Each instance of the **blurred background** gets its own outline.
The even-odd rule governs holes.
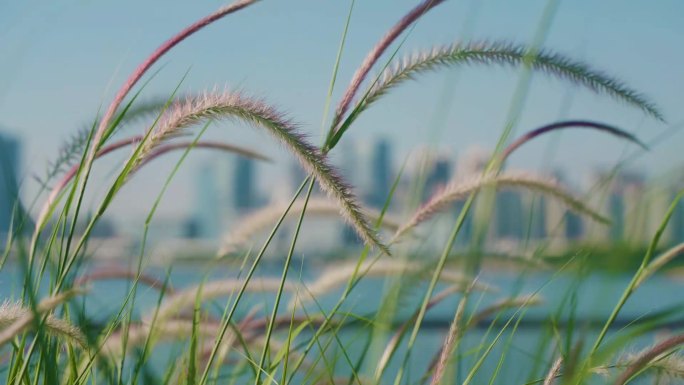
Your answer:
[[[460,264],[459,256],[474,252],[486,255],[481,283],[495,283],[501,295],[542,294],[544,304],[528,312],[512,345],[518,356],[507,361],[502,372],[514,376],[524,365],[528,381],[547,367],[538,365],[554,338],[550,325],[569,329],[568,342],[594,336],[628,283],[678,191],[684,188],[684,100],[683,1],[505,1],[451,0],[421,18],[402,41],[397,56],[467,40],[536,44],[585,62],[648,96],[662,111],[667,122],[658,121],[629,106],[562,81],[517,69],[461,67],[429,74],[399,87],[361,116],[329,156],[366,208],[381,211],[396,181],[397,187],[387,211],[387,219],[401,224],[424,202],[448,183],[480,175],[491,158],[501,132],[510,125],[514,137],[550,122],[573,119],[600,121],[632,133],[649,147],[648,151],[612,136],[586,130],[567,130],[540,137],[515,153],[505,165],[506,170],[526,170],[557,181],[613,222],[608,227],[590,221],[535,193],[522,191],[496,191],[484,235],[478,242],[474,214],[465,219],[447,267]],[[164,40],[188,24],[224,5],[223,1],[2,1],[0,16],[0,240],[10,233],[21,213],[32,223],[61,170],[53,166],[77,136],[94,125],[128,74]],[[205,280],[241,277],[234,265],[248,260],[266,237],[271,223],[245,240],[240,239],[241,226],[268,208],[284,208],[306,176],[294,158],[264,133],[236,122],[213,122],[202,138],[240,145],[269,156],[271,162],[197,149],[189,154],[162,197],[144,241],[145,221],[182,154],[168,154],[133,175],[89,236],[86,271],[135,266],[143,254],[145,270],[185,288]],[[137,99],[142,103],[162,103],[175,92],[179,96],[224,89],[258,97],[286,112],[316,145],[323,142],[331,115],[326,113],[328,92],[351,1],[264,1],[208,27],[177,46],[154,67]],[[312,284],[353,266],[364,245],[337,215],[306,218],[296,249],[298,275],[291,279]],[[417,0],[356,0],[353,7],[331,101],[333,110],[357,67],[377,41]],[[676,259],[666,274],[645,282],[612,326],[620,329],[645,316],[659,317],[655,332],[683,326],[681,313],[684,270]],[[343,309],[405,322],[419,304],[427,283],[378,277],[363,281]],[[409,241],[396,247],[407,262],[419,261],[430,273],[465,202],[459,201],[434,221],[420,227]],[[85,198],[82,229],[131,152],[125,149],[96,161]],[[99,283],[83,303],[96,324],[117,311],[130,283]],[[429,313],[417,349],[439,348],[458,302],[452,296]],[[257,275],[261,278],[279,276],[296,225],[289,220],[277,234]],[[22,288],[14,253],[7,253],[10,263],[0,265],[0,298],[11,297]],[[684,203],[678,203],[662,235],[660,250],[684,241]],[[238,314],[251,314],[254,303],[264,304],[255,314],[266,316],[274,298],[262,293],[246,298]],[[156,303],[156,294],[144,290],[130,310],[138,317]],[[123,136],[143,134],[155,120],[154,116],[124,125]],[[324,291],[314,312],[328,312],[342,289]],[[465,347],[476,346],[487,338],[484,324],[466,338]],[[482,292],[468,311],[496,303],[496,294]],[[340,335],[359,345],[372,338],[344,328]],[[196,261],[214,261],[218,250],[229,250],[225,265],[201,265]],[[427,355],[411,361],[420,368],[428,366]],[[498,361],[489,359],[484,372],[496,371]],[[314,190],[312,201],[323,202],[322,192]],[[638,345],[652,342],[650,336],[636,338]],[[496,355],[506,355],[510,347],[496,347]],[[573,268],[560,274],[567,262],[576,262]],[[503,325],[497,314],[491,325]],[[350,347],[353,354],[369,348]],[[391,59],[391,48],[380,63]],[[583,329],[572,329],[576,319]],[[472,355],[463,366],[475,363]]]
[[[538,43],[584,61],[624,81],[657,102],[668,120],[660,123],[627,106],[536,74],[515,109],[513,101],[521,71],[502,68],[459,68],[428,75],[397,90],[363,116],[331,155],[353,185],[356,192],[369,206],[380,207],[401,167],[407,161],[401,184],[422,173],[426,178],[426,196],[452,178],[475,172],[492,152],[504,124],[512,119],[518,133],[561,119],[590,119],[612,124],[631,132],[652,147],[648,152],[608,136],[581,131],[565,132],[540,139],[517,153],[506,167],[538,171],[555,177],[576,191],[585,192],[603,175],[617,171],[602,211],[625,221],[599,235],[589,233],[586,225],[569,218],[558,238],[579,239],[595,236],[607,241],[649,239],[638,223],[658,222],[663,211],[636,207],[647,195],[654,205],[665,206],[682,181],[681,132],[684,74],[684,52],[676,48],[684,38],[684,29],[678,19],[684,10],[682,2],[594,1],[555,2],[450,1],[418,22],[400,49],[400,54],[467,39]],[[218,1],[191,2],[81,1],[43,2],[5,2],[0,13],[0,123],[4,183],[0,211],[0,232],[8,228],[11,191],[15,189],[29,211],[50,163],[59,155],[60,145],[92,122],[127,75],[145,56],[172,33],[222,4]],[[179,94],[215,89],[241,90],[281,107],[319,144],[327,90],[349,7],[348,2],[265,2],[209,28],[180,45],[160,62],[157,72],[139,96],[141,101],[167,98],[177,86]],[[290,157],[263,135],[239,124],[217,123],[204,136],[254,148],[274,158],[272,164],[210,152],[194,151],[182,167],[160,205],[152,237],[193,238],[211,249],[236,218],[276,200],[287,200],[303,175]],[[121,193],[100,225],[101,236],[136,242],[145,216],[179,155],[175,153],[146,167]],[[356,1],[332,101],[338,100],[352,73],[372,46],[414,1]],[[527,237],[514,218],[535,214],[533,237],[546,237],[555,219],[549,210],[529,209],[534,200],[517,193],[501,196],[491,237],[497,241],[515,242]],[[344,227],[333,221],[320,234],[303,240],[301,248],[318,252],[342,249],[350,240]],[[95,185],[109,179],[127,153],[98,161]],[[669,237],[684,239],[684,226],[681,219]],[[141,133],[147,125],[128,127],[130,134]],[[88,197],[92,203],[100,189]],[[395,208],[403,207],[398,195]]]

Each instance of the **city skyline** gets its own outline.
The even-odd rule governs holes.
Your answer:
[[[513,156],[511,166],[527,169],[565,168],[572,180],[596,167],[609,168],[628,157],[632,168],[655,175],[681,166],[680,153],[684,140],[678,125],[682,122],[684,75],[671,69],[684,66],[684,53],[672,48],[684,39],[684,30],[676,15],[684,13],[684,3],[668,1],[647,4],[637,2],[601,3],[585,0],[560,3],[552,16],[543,45],[582,60],[620,79],[649,96],[663,111],[669,123],[663,125],[617,102],[538,75],[532,77],[513,131],[520,133],[559,119],[588,119],[606,122],[632,132],[652,147],[648,153],[609,137],[585,132],[570,132],[543,138]],[[199,5],[180,1],[167,1],[164,7],[131,1],[87,3],[69,0],[56,3],[39,1],[29,6],[19,2],[6,4],[0,17],[1,48],[0,69],[6,75],[0,82],[0,124],[23,140],[22,195],[35,196],[40,186],[33,180],[57,155],[59,145],[71,137],[82,124],[89,125],[135,65],[172,32],[219,6],[222,2]],[[178,46],[159,66],[159,71],[140,94],[139,101],[168,97],[185,75],[178,93],[194,93],[217,86],[244,90],[282,108],[308,133],[313,144],[322,141],[320,125],[331,75],[349,5],[348,1],[310,4],[297,2],[257,4],[236,18],[229,17]],[[523,77],[517,70],[456,68],[407,83],[386,100],[372,107],[341,142],[366,141],[379,137],[393,137],[395,157],[402,158],[420,146],[432,146],[450,153],[463,153],[471,144],[491,148],[511,116],[515,116],[513,98]],[[445,2],[438,11],[425,16],[408,35],[397,56],[471,37],[526,42],[534,41],[548,2],[534,1],[521,5],[503,1],[483,2],[468,0]],[[334,103],[371,46],[415,0],[356,2],[332,98]],[[154,162],[132,186],[123,190],[114,207],[122,215],[135,215],[146,210],[169,171],[169,162]],[[192,209],[194,169],[215,157],[198,153],[190,156],[157,211],[164,215],[183,215]],[[274,143],[244,127],[217,123],[204,136],[272,153],[276,163],[290,160]],[[269,178],[277,177],[280,169],[269,166],[262,174]],[[115,159],[99,161],[111,170],[118,166]],[[140,133],[145,127],[132,126],[128,130]],[[104,178],[93,180],[93,184],[106,183]],[[270,59],[277,54],[277,65]]]
[[[555,170],[548,175],[579,195],[594,187],[610,180],[601,199],[592,198],[589,202],[615,222],[611,227],[597,227],[545,198],[515,190],[498,191],[489,237],[500,240],[540,239],[554,237],[568,241],[595,240],[610,242],[645,238],[637,232],[644,227],[655,230],[656,222],[663,215],[678,186],[684,185],[684,175],[666,185],[655,186],[669,192],[653,201],[654,206],[647,208],[639,207],[639,202],[651,184],[647,175],[633,170],[622,170],[614,174],[608,170],[595,169],[587,178],[592,183],[583,186],[576,181],[568,180],[562,170]],[[166,235],[205,239],[217,242],[234,223],[255,210],[275,202],[289,200],[306,175],[294,160],[282,166],[284,179],[277,182],[281,187],[277,189],[264,188],[262,170],[267,164],[237,155],[221,156],[218,161],[204,163],[197,170],[191,199],[193,208],[184,214],[176,217],[177,229]],[[372,208],[381,209],[401,166],[394,154],[393,140],[381,138],[373,142],[350,143],[342,148],[337,164],[344,177],[348,179],[361,202]],[[425,149],[415,153],[405,168],[398,193],[389,209],[420,203],[410,198],[411,185],[422,179],[421,201],[425,201],[447,183],[481,173],[492,153],[480,147],[471,147],[458,157]],[[0,132],[0,146],[4,155],[18,158],[21,146],[20,142]],[[684,238],[684,210],[677,210],[673,219],[671,239]],[[121,218],[109,216],[101,227],[108,230],[99,233],[113,235],[119,233],[122,225]],[[7,206],[12,200],[3,199],[4,206],[0,207],[0,230],[6,231],[12,216]],[[352,244],[357,239],[339,222],[339,242]],[[19,177],[11,171],[0,175],[9,182],[6,186],[16,186]],[[462,243],[472,234],[472,223],[468,222],[461,237]],[[0,190],[0,197],[6,197],[9,190]],[[18,166],[16,160],[4,163]],[[315,195],[323,196],[317,189]]]

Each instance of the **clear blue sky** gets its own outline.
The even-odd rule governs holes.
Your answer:
[[[0,8],[0,127],[24,141],[23,175],[42,174],[48,160],[55,157],[59,144],[109,102],[112,94],[130,72],[158,44],[186,25],[226,3],[215,0],[201,1],[65,0],[21,2],[4,0]],[[187,40],[161,62],[166,65],[142,96],[167,96],[187,70],[191,71],[182,86],[184,92],[200,91],[215,85],[241,88],[266,99],[289,112],[318,143],[324,100],[349,4],[348,0],[264,1],[227,18]],[[622,79],[651,97],[662,109],[670,125],[684,121],[684,30],[682,1],[619,1],[567,0],[560,3],[544,45],[587,62]],[[510,70],[468,68],[429,75],[403,87],[377,105],[359,120],[348,139],[364,140],[389,135],[394,139],[396,163],[409,151],[436,139],[440,149],[457,155],[473,144],[492,148],[505,121],[519,72]],[[451,0],[426,16],[416,27],[402,49],[405,53],[466,37],[530,42],[548,1],[484,1],[475,7],[475,0]],[[523,131],[562,117],[601,120],[631,130],[647,142],[669,128],[612,100],[536,75],[517,130]],[[339,75],[335,101],[370,47],[416,0],[357,0]],[[552,162],[578,176],[595,166],[611,167],[623,153],[626,145],[611,138],[587,132],[564,133]],[[149,205],[168,171],[173,157],[146,170],[123,192],[116,204],[120,213],[139,213]],[[192,207],[194,174],[199,163],[220,159],[220,155],[196,153],[181,171],[161,209],[164,214],[182,214]],[[632,165],[636,169],[659,174],[683,164],[684,136],[678,131]],[[259,148],[282,159],[285,155],[264,136],[226,124],[211,128],[210,137]],[[513,160],[515,166],[540,169],[549,140],[541,140],[520,152]],[[109,173],[120,158],[112,157],[97,170]],[[263,175],[277,175],[278,166],[264,166]],[[24,192],[27,199],[36,191],[29,179]],[[448,100],[446,114],[440,114],[439,101]],[[440,126],[437,137],[427,132]]]

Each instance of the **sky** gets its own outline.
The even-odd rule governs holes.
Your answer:
[[[519,133],[559,119],[593,119],[616,125],[634,133],[646,143],[657,140],[647,154],[612,137],[585,131],[568,132],[536,141],[511,158],[512,167],[539,170],[562,168],[577,180],[594,168],[610,168],[626,155],[633,159],[630,169],[661,176],[682,166],[684,107],[684,23],[684,2],[676,0],[648,1],[588,0],[559,1],[449,0],[422,18],[401,47],[400,55],[462,40],[498,40],[532,43],[546,9],[555,9],[543,46],[587,62],[644,93],[660,107],[668,122],[663,124],[624,104],[542,75],[535,75],[515,130]],[[1,0],[0,13],[0,131],[16,136],[22,141],[23,199],[31,200],[39,190],[31,176],[42,175],[61,144],[105,107],[130,72],[159,44],[185,26],[227,3],[216,0],[196,1],[74,0],[25,2]],[[296,120],[314,143],[321,143],[321,125],[327,92],[340,40],[350,6],[350,0],[266,0],[222,20],[181,43],[154,68],[161,70],[143,91],[141,100],[168,96],[185,76],[180,86],[180,93],[201,92],[215,87],[240,90],[264,98]],[[410,152],[430,145],[454,159],[473,146],[493,148],[507,118],[521,72],[512,69],[462,67],[427,75],[400,87],[361,117],[343,140],[351,144],[386,137],[392,139],[394,162],[400,163]],[[332,101],[336,104],[354,71],[374,44],[418,0],[355,0]],[[245,126],[225,123],[212,126],[205,137],[257,149],[276,158],[275,164],[260,166],[262,187],[278,188],[288,156],[272,139]],[[112,206],[115,215],[140,218],[147,212],[177,158],[171,156],[146,168],[127,185]],[[197,152],[184,164],[160,206],[160,216],[184,216],[194,209],[196,173],[201,164],[225,162],[224,155]],[[98,161],[89,204],[95,202],[126,154]],[[142,132],[145,127],[129,128],[131,134]]]

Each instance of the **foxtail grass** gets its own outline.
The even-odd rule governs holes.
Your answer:
[[[558,357],[553,363],[549,371],[544,379],[543,385],[553,385],[560,372],[562,363],[563,363],[563,357]]]
[[[82,347],[86,346],[85,339],[79,330],[74,326],[64,321],[48,314],[49,312],[74,296],[83,292],[81,289],[73,289],[48,298],[39,302],[35,310],[25,307],[18,303],[4,302],[0,307],[0,345],[3,346],[21,333],[33,323],[37,316],[40,317],[47,313],[45,324],[49,331],[67,337],[67,339],[76,342]]]
[[[346,118],[335,127],[335,131],[331,138],[331,146],[335,145],[341,136],[360,115],[364,111],[394,88],[407,80],[413,79],[419,74],[459,65],[498,66],[520,66],[531,62],[531,69],[585,87],[594,92],[604,94],[633,106],[660,121],[664,121],[663,115],[649,99],[626,85],[621,81],[591,67],[584,63],[576,61],[557,53],[545,50],[539,50],[530,58],[530,47],[506,42],[485,42],[474,42],[458,43],[448,46],[438,47],[426,52],[421,52],[408,56],[389,66],[367,90]],[[615,133],[619,131],[602,125],[593,127]]]
[[[158,157],[171,151],[187,149],[188,147],[212,149],[238,154],[238,155],[263,161],[271,161],[270,158],[258,152],[238,146],[230,144],[211,141],[200,141],[196,143],[192,142],[182,142],[163,145],[159,146],[149,153],[141,163],[141,166]],[[104,147],[100,150],[96,156],[98,158],[106,155],[117,150],[141,143],[145,139],[144,136],[139,135],[120,140]],[[67,171],[53,188],[53,192],[60,193],[78,173],[79,169],[79,165],[74,165]]]
[[[286,204],[279,202],[274,203],[246,215],[237,221],[236,229],[231,231],[223,237],[222,245],[218,252],[218,256],[224,256],[230,253],[238,251],[240,247],[244,246],[253,236],[273,225],[285,210]],[[336,202],[326,198],[310,198],[306,204],[306,212],[309,217],[327,217],[339,215],[339,206]],[[395,232],[399,227],[399,222],[395,219],[384,216],[380,222],[381,227]],[[296,215],[304,211],[305,200],[298,200],[288,211],[288,218],[292,218]],[[380,217],[380,213],[370,208],[364,208],[363,210],[368,218],[373,222],[378,221]]]
[[[353,99],[367,75],[383,54],[396,39],[411,25],[427,12],[444,2],[444,0],[424,0],[406,14],[391,28],[386,33],[376,44],[367,55],[362,63],[353,76],[351,81],[339,103],[334,116],[332,125],[334,129],[348,109]]]
[[[619,376],[614,383],[616,385],[622,385],[627,383],[643,370],[646,369],[649,364],[659,356],[675,348],[684,344],[684,334],[680,334],[668,338],[640,353]]]
[[[351,189],[342,179],[335,168],[329,164],[325,156],[314,146],[306,141],[305,136],[298,131],[297,125],[274,108],[260,100],[244,96],[240,93],[222,92],[224,93],[210,93],[178,103],[165,114],[146,142],[142,146],[137,162],[142,162],[154,148],[167,139],[176,136],[184,129],[204,120],[235,118],[257,127],[263,128],[274,137],[298,159],[302,167],[318,181],[321,189],[337,202],[342,216],[352,227],[366,244],[378,248],[389,255],[389,250],[379,239],[368,223]]]
[[[535,192],[555,198],[570,209],[600,223],[610,223],[609,219],[588,207],[578,198],[566,191],[557,183],[551,179],[538,176],[530,173],[510,172],[506,172],[496,175],[490,174],[474,177],[466,181],[454,180],[433,196],[414,213],[411,217],[394,235],[390,243],[394,242],[419,225],[444,210],[450,207],[453,202],[466,198],[471,194],[489,186],[493,186],[497,188],[519,188]]]

